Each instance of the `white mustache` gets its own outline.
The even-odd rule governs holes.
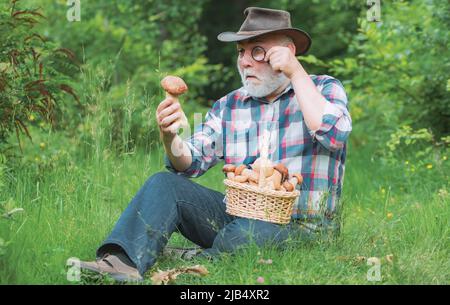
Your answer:
[[[252,71],[244,70],[243,73],[244,78],[245,80],[248,76],[252,76],[258,78]]]

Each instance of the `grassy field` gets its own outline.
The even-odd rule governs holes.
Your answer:
[[[405,176],[396,169],[381,163],[373,154],[374,146],[352,140],[349,146],[343,197],[344,209],[344,224],[342,233],[337,241],[293,246],[285,250],[251,248],[232,256],[226,255],[218,262],[199,259],[189,262],[173,258],[162,258],[147,274],[147,284],[153,271],[204,263],[209,272],[207,276],[180,275],[176,282],[180,284],[257,284],[257,277],[263,277],[266,284],[421,284],[450,284],[449,228],[450,196],[448,190],[436,183],[420,177]],[[154,173],[163,169],[161,151],[155,150],[153,154],[146,155],[139,153],[116,156],[105,151],[92,157],[86,157],[60,162],[53,168],[47,168],[44,175],[34,168],[24,169],[15,173],[1,189],[0,199],[6,211],[19,207],[25,209],[6,219],[0,218],[0,284],[68,284],[66,262],[69,257],[77,257],[84,260],[94,259],[96,246],[105,238],[124,208],[146,179]],[[224,191],[219,165],[195,181],[211,188]],[[371,267],[366,260],[371,257],[378,257],[381,263],[381,281],[368,281],[367,275]],[[182,245],[191,245],[181,236],[174,233],[169,244]],[[272,259],[272,264],[258,264],[259,258]],[[106,280],[93,280],[86,283],[102,283]]]

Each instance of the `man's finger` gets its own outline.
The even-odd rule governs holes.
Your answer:
[[[158,119],[162,119],[170,115],[175,112],[179,109],[180,109],[180,104],[177,102],[174,103],[168,107],[165,107],[167,108],[161,110],[158,115]]]
[[[271,48],[266,52],[266,57],[265,55],[264,61],[267,62],[270,60],[270,55],[271,57],[274,52],[274,48],[273,47]]]
[[[163,128],[164,133],[165,132],[169,132],[173,134],[176,134],[181,125],[179,121],[176,121],[176,122],[172,124],[168,127],[167,128]]]
[[[172,104],[177,100],[171,97],[168,97],[160,103],[157,108],[157,113],[158,113],[165,108]]]
[[[270,62],[277,63],[281,61],[282,57],[279,56],[279,54],[273,54],[270,58]]]
[[[280,65],[276,63],[277,64],[272,64],[272,68],[275,72],[279,73],[282,72],[281,67]]]
[[[269,61],[270,57],[280,49],[280,47],[279,46],[275,46],[271,48],[266,52],[266,55],[264,59],[265,62]]]
[[[180,112],[176,112],[164,118],[161,122],[161,126],[166,127],[168,127],[175,121],[182,116]]]

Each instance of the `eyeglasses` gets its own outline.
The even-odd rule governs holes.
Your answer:
[[[264,62],[264,59],[266,55],[266,53],[265,49],[260,46],[255,46],[251,51],[251,55],[254,60],[258,62]],[[245,51],[245,50],[241,48],[241,49],[238,50],[239,56],[239,58],[243,58]]]

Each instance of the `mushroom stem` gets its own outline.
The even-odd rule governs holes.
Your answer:
[[[291,183],[289,181],[285,181],[282,186],[283,186],[286,191],[290,192],[294,190],[295,188],[295,186]]]
[[[245,164],[243,164],[239,165],[237,168],[236,166],[235,173],[237,175],[242,175],[243,171],[247,168]]]
[[[250,185],[258,187],[258,183],[257,183],[253,181],[249,180],[249,183]]]
[[[290,179],[288,180],[293,186],[295,190],[297,184],[299,184],[303,182],[303,177],[300,175],[302,174],[294,173]]]
[[[282,176],[282,174],[277,170],[275,170],[272,175],[268,178],[267,179],[266,181],[271,181],[273,182],[273,186],[275,190],[279,190],[281,186]]]
[[[242,171],[242,175],[247,176],[249,180],[249,181],[258,182],[259,178],[259,174],[256,172],[252,170],[246,168]]]
[[[269,159],[258,158],[253,164],[252,166],[253,170],[257,172],[259,177],[259,184],[262,189],[264,186],[265,178],[269,177],[273,174],[274,170],[272,163]]]
[[[237,182],[242,183],[247,181],[248,179],[248,177],[246,176],[241,175],[237,175],[234,177],[234,181]]]

